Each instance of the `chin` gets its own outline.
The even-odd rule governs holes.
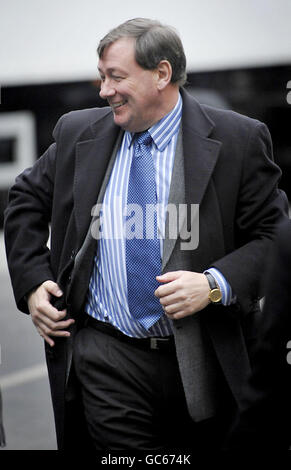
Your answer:
[[[120,115],[116,114],[114,114],[114,120],[115,124],[122,128],[123,130],[134,133],[139,132],[141,132],[151,126],[148,126],[147,127],[143,124],[139,123],[139,126],[134,120],[134,119],[125,118],[125,116],[122,117],[121,112]]]
[[[115,120],[115,124],[121,128],[125,131],[134,132],[130,126],[128,126],[128,124],[123,121]]]
[[[128,130],[127,126],[129,125],[128,120],[124,119],[121,115],[115,114],[114,115],[114,120],[115,124],[121,127],[122,129],[127,130]]]

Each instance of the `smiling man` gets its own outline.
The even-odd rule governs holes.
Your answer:
[[[238,114],[201,105],[183,89],[186,79],[186,60],[181,41],[174,29],[149,19],[137,18],[126,22],[110,31],[99,43],[98,49],[101,84],[100,96],[108,101],[109,107],[72,112],[62,117],[57,124],[54,133],[55,141],[33,167],[20,175],[11,190],[5,221],[7,254],[15,297],[19,309],[30,314],[39,334],[44,338],[60,449],[131,450],[218,449],[240,400],[242,384],[250,367],[249,340],[254,338],[264,265],[276,225],[284,215],[285,201],[277,187],[280,171],[272,160],[271,141],[267,128],[261,123]],[[193,205],[199,205],[199,245],[188,250],[182,243],[182,222],[175,240],[169,234],[168,207],[192,209]],[[143,226],[138,237],[121,229],[130,217],[132,206],[140,211]],[[150,225],[145,217],[148,208],[157,208]],[[94,215],[96,204],[103,208],[102,218]],[[51,223],[51,250],[45,247]],[[97,221],[101,236],[92,236]],[[123,236],[105,236],[118,230]],[[186,227],[191,226],[191,219],[186,217]]]

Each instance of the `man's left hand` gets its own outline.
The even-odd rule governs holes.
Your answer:
[[[157,281],[165,284],[158,287],[155,292],[156,297],[158,297],[163,308],[168,317],[172,319],[179,319],[193,314],[205,308],[209,303],[209,284],[205,274],[188,271],[173,271],[156,277]]]

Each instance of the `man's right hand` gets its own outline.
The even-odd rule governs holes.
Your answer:
[[[51,336],[60,337],[69,337],[70,333],[66,329],[75,322],[72,318],[65,321],[62,321],[66,314],[66,310],[58,311],[50,302],[52,295],[56,297],[61,297],[63,294],[59,287],[55,282],[48,280],[43,283],[28,295],[28,307],[33,322],[38,332],[51,347],[53,347],[55,343],[51,338]]]

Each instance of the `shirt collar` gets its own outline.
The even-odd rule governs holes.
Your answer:
[[[163,151],[170,141],[174,135],[178,132],[180,125],[182,113],[182,98],[179,92],[178,101],[173,109],[165,116],[159,121],[150,128],[148,130],[155,144],[159,151]],[[133,138],[135,134],[127,131],[125,133],[126,144],[129,148],[134,140]]]

